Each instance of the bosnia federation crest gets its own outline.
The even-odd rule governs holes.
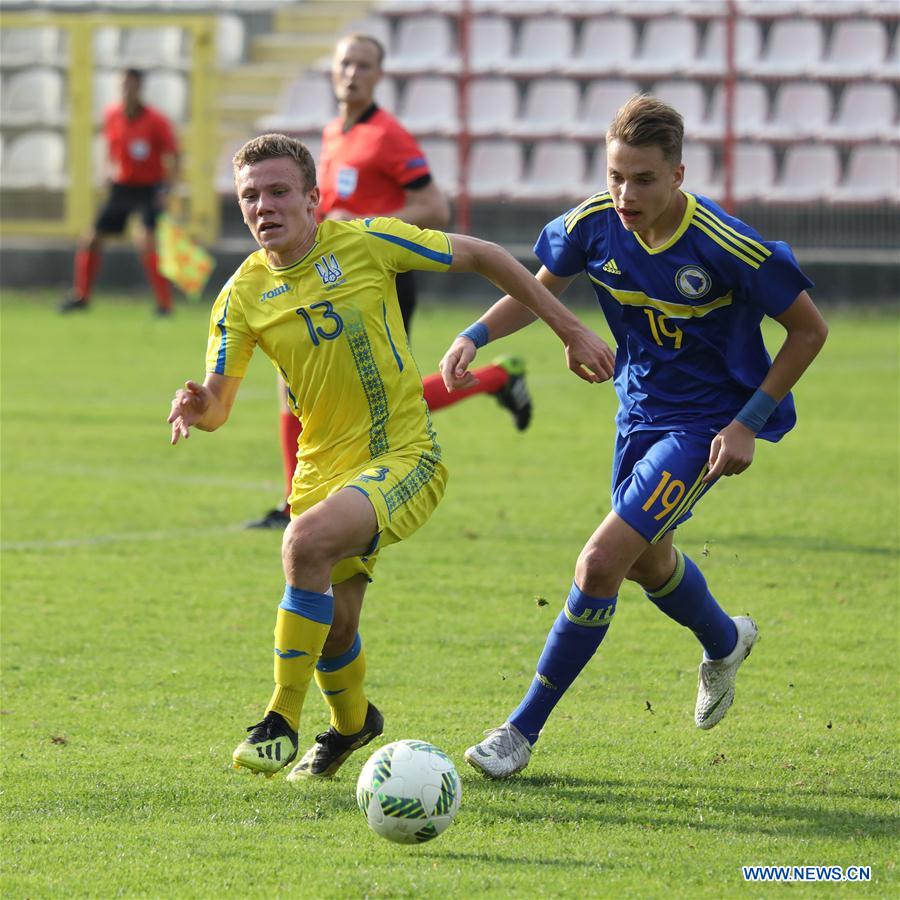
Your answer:
[[[711,277],[700,266],[688,265],[679,269],[675,277],[675,283],[678,291],[684,296],[690,299],[699,299],[708,293],[712,284]]]

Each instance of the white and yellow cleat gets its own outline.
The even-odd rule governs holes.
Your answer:
[[[246,768],[256,773],[270,777],[292,762],[297,755],[298,743],[298,735],[281,715],[275,712],[268,712],[262,721],[248,728],[249,736],[237,746],[232,755],[235,768]]]
[[[706,730],[711,729],[723,719],[734,700],[736,673],[742,663],[750,653],[758,637],[758,628],[752,618],[745,616],[731,617],[737,629],[737,643],[733,651],[727,656],[718,660],[709,660],[704,656],[699,668],[698,692],[695,710],[695,724],[700,728]]]

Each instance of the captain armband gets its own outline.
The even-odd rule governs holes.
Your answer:
[[[734,419],[739,422],[755,433],[759,432],[778,405],[777,401],[761,389],[757,389]]]

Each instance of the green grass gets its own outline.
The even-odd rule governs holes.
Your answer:
[[[238,526],[277,501],[281,485],[273,373],[264,359],[254,362],[227,428],[171,448],[165,421],[172,392],[187,376],[201,376],[207,324],[203,308],[182,308],[174,321],[153,321],[148,304],[100,302],[87,317],[59,318],[49,297],[6,293],[2,308],[2,731],[3,893],[7,896],[585,897],[758,897],[784,893],[775,885],[744,885],[741,864],[871,864],[872,883],[848,886],[793,885],[794,896],[897,895],[898,505],[896,320],[884,312],[833,312],[829,344],[797,391],[800,425],[778,446],[761,443],[751,472],[717,486],[679,536],[728,610],[755,615],[763,638],[741,675],[736,705],[721,727],[703,734],[692,725],[698,645],[627,585],[607,642],[551,718],[528,772],[507,783],[489,783],[460,765],[465,794],[456,824],[437,841],[414,848],[393,846],[369,832],[354,802],[355,779],[366,754],[351,758],[337,781],[299,787],[231,770],[230,752],[270,694],[270,634],[282,588],[278,535],[241,531]],[[413,736],[435,742],[461,765],[463,750],[516,705],[570,581],[577,552],[607,510],[614,405],[611,388],[583,384],[565,370],[562,351],[550,333],[536,326],[502,344],[527,356],[536,406],[534,426],[521,436],[491,399],[477,398],[437,414],[436,424],[452,474],[447,496],[431,522],[406,545],[385,552],[363,616],[371,694],[387,717],[384,741]],[[433,369],[450,337],[475,317],[473,308],[449,306],[422,309],[413,340],[422,371]],[[304,744],[327,723],[324,703],[310,695],[300,739]],[[599,329],[599,312],[583,313]]]

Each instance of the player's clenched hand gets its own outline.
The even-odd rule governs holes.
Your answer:
[[[567,361],[569,369],[584,380],[594,383],[601,383],[613,377],[615,364],[615,355],[609,346],[591,330],[583,326],[571,333],[565,342]]]
[[[752,464],[755,448],[755,433],[739,422],[733,421],[716,435],[711,444],[708,464],[710,469],[702,481],[708,484],[720,476],[728,476],[742,473]]]
[[[469,338],[458,336],[440,361],[439,368],[444,384],[448,391],[452,391],[467,388],[478,384],[478,380],[472,372],[468,371],[468,367],[475,357],[477,351],[473,342]]]
[[[210,405],[212,395],[207,387],[188,379],[184,388],[176,391],[167,421],[172,427],[171,444],[175,445],[180,437],[189,438],[189,428],[202,419]]]

